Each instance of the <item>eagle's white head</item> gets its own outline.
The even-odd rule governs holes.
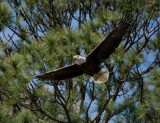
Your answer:
[[[86,58],[79,55],[77,55],[72,58],[76,60],[78,65],[80,65],[86,62]]]

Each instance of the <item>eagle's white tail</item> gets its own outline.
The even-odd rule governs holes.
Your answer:
[[[109,76],[109,71],[104,69],[102,69],[97,73],[99,74],[94,74],[92,78],[93,78],[94,83],[104,83],[108,80]]]

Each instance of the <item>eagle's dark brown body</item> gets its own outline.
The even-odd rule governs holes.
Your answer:
[[[88,61],[84,63],[80,65],[79,64],[79,68],[85,73],[91,76],[93,76],[93,74],[97,74],[101,69],[99,65],[94,62]]]

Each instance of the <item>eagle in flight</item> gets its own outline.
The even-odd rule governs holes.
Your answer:
[[[87,74],[91,76],[92,76],[94,82],[97,83],[103,83],[107,81],[109,76],[109,71],[104,69],[102,69],[100,68],[100,64],[106,60],[115,49],[117,47],[118,47],[130,24],[129,25],[129,21],[123,20],[121,20],[109,35],[106,36],[101,43],[100,43],[85,57],[83,57],[79,55],[74,56],[73,59],[75,59],[77,62],[71,65],[60,68],[40,75],[37,75],[36,77],[41,80],[63,80],[75,77],[83,74]]]

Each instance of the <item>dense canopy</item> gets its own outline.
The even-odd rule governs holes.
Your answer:
[[[0,122],[5,123],[56,123],[99,123],[116,122],[160,122],[160,65],[160,18],[159,16],[160,4],[159,0],[1,0],[0,3]],[[72,57],[78,54],[82,56],[88,56],[98,62],[104,61],[99,66],[104,69],[108,68],[110,75],[107,83],[99,84],[95,84],[89,75],[86,74],[67,80],[46,81],[35,79],[34,76],[59,68],[70,65],[75,62]],[[118,21],[128,17],[133,17],[132,22],[129,27],[120,44],[110,56],[105,56],[106,60],[102,59],[98,59],[92,55],[88,55],[105,37],[113,31],[116,26]],[[100,57],[104,57],[102,52],[94,50],[100,54]]]

